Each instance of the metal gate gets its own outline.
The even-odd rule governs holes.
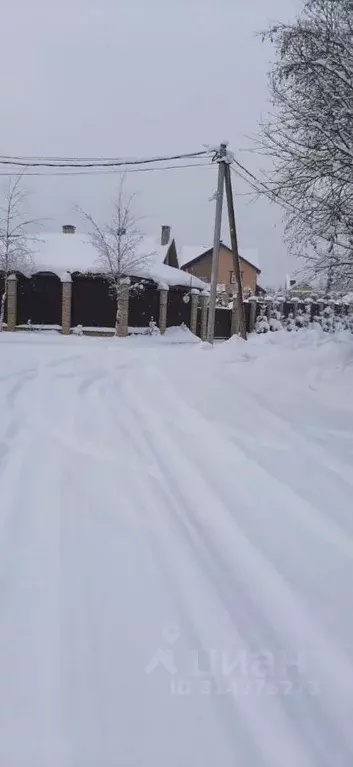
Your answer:
[[[56,275],[49,273],[38,273],[29,278],[21,274],[17,277],[17,324],[22,325],[30,323],[34,325],[56,325],[61,326],[61,320],[62,284],[60,280]]]
[[[178,326],[184,323],[186,325],[190,328],[191,302],[191,298],[188,291],[184,291],[175,289],[170,289],[168,293],[167,322],[167,327]]]
[[[79,325],[86,327],[101,327],[114,328],[116,320],[116,299],[108,280],[103,277],[98,276],[78,275],[73,275],[72,290],[72,315],[71,324],[73,328]]]
[[[232,309],[223,308],[216,308],[215,313],[215,324],[214,337],[217,339],[226,339],[230,338],[231,332],[231,325]]]
[[[142,327],[148,327],[151,320],[159,324],[159,317],[160,295],[158,289],[149,287],[137,288],[131,287],[129,298],[129,310],[128,323],[129,327],[137,328]]]

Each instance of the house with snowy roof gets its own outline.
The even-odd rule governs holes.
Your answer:
[[[28,268],[16,271],[9,277],[9,291],[5,308],[5,322],[11,330],[41,327],[62,329],[63,334],[80,327],[89,332],[113,332],[117,321],[117,296],[111,285],[111,276],[88,235],[76,232],[75,226],[66,223],[60,232],[38,234],[28,242],[32,258]],[[124,336],[132,329],[149,327],[151,322],[157,323],[163,333],[166,327],[184,324],[196,332],[198,297],[208,287],[202,280],[179,269],[175,244],[169,227],[163,226],[158,238],[144,236],[138,240],[129,266],[128,260],[121,287],[119,333]],[[0,295],[3,289],[4,277],[0,272]]]
[[[55,274],[61,278],[63,274],[102,274],[102,267],[97,252],[88,235],[76,232],[76,227],[70,224],[62,226],[62,232],[52,233],[44,233],[35,237],[31,246],[32,259],[33,263],[32,268],[33,273],[48,272]],[[171,234],[171,227],[162,225],[159,237],[147,236],[142,236],[137,246],[141,258],[136,259],[137,263],[127,276],[150,280],[158,285],[163,284],[169,287],[183,287],[203,289],[207,286],[197,276],[191,277],[179,268],[175,241]]]
[[[198,278],[207,283],[210,283],[211,279],[213,248],[209,246],[185,246],[178,249],[178,263],[181,269],[191,275]],[[258,277],[261,272],[258,261],[258,254],[256,249],[244,249],[240,255],[240,267],[243,289],[248,292],[254,295],[256,294],[257,283]],[[233,264],[233,254],[231,248],[221,242],[219,259],[218,280],[218,284],[223,286],[230,295],[234,293],[236,283]]]

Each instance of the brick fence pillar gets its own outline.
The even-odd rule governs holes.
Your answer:
[[[119,311],[118,316],[118,337],[126,337],[128,334],[128,326],[129,304],[129,296],[130,278],[125,278],[120,281],[118,296],[118,307]]]
[[[249,300],[250,308],[250,324],[249,331],[250,333],[254,331],[255,329],[256,323],[257,305],[257,301],[256,296],[250,296],[248,300]]]
[[[190,329],[193,334],[197,335],[197,314],[198,310],[199,292],[197,289],[191,289],[191,304],[190,325]]]
[[[159,298],[159,325],[160,333],[164,335],[167,325],[167,318],[168,300],[168,296],[169,286],[163,282],[158,288],[160,293]]]
[[[209,295],[208,291],[203,291],[201,294],[201,340],[204,341],[207,339],[207,331],[208,313]]]
[[[62,334],[66,335],[70,335],[71,323],[71,315],[72,293],[72,281],[70,273],[67,272],[61,277],[62,285]]]
[[[17,321],[17,279],[16,275],[11,274],[8,278],[7,289],[7,326],[8,330],[12,331],[16,331]]]

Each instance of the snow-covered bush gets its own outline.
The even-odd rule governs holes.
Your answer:
[[[275,307],[271,309],[270,318],[268,318],[268,307],[262,306],[260,309],[260,313],[256,320],[255,331],[259,333],[275,332],[280,330],[283,328],[282,321],[282,316],[280,311]]]
[[[305,310],[301,309],[298,309],[295,321],[297,328],[301,328],[308,327],[311,321],[311,305],[307,304],[305,308]]]
[[[292,311],[285,317],[280,311],[285,303],[282,295],[275,296],[272,309],[269,314],[269,304],[262,303],[258,304],[260,311],[255,324],[255,332],[262,333],[272,332],[284,329],[290,332],[295,332],[301,329],[320,326],[326,332],[334,333],[343,330],[347,330],[353,333],[353,314],[350,309],[350,302],[336,294],[334,298],[313,296],[305,300],[304,305],[298,306],[299,300],[295,298],[298,307],[296,311]],[[313,305],[317,306],[316,313],[312,316]],[[289,301],[291,305],[293,299]]]
[[[129,287],[129,293],[133,295],[144,290],[145,290],[145,282],[143,281],[139,282],[132,283]]]
[[[333,306],[330,306],[325,308],[321,314],[314,317],[315,324],[320,326],[324,332],[331,333],[338,332],[342,330],[347,330],[353,333],[353,315],[341,314],[336,314]]]
[[[266,316],[264,308],[261,308],[261,311],[259,316],[257,317],[256,322],[255,329],[256,333],[261,334],[266,333],[270,331],[270,324],[269,324],[267,316]]]
[[[273,332],[275,332],[283,329],[282,318],[281,313],[278,309],[274,308],[271,313],[271,317],[269,322],[270,330]]]
[[[83,335],[83,328],[81,324],[80,324],[75,327],[74,327],[72,332],[76,335],[81,336]]]
[[[296,323],[294,316],[292,312],[290,312],[288,316],[284,321],[284,325],[285,329],[289,332],[293,332],[298,331],[299,327]]]

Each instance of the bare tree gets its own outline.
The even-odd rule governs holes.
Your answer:
[[[106,275],[116,298],[116,314],[115,333],[118,334],[119,316],[119,307],[121,292],[129,282],[128,277],[133,276],[141,276],[141,272],[146,272],[153,253],[144,253],[143,244],[144,237],[139,227],[139,221],[133,211],[133,203],[134,195],[126,196],[123,177],[118,193],[117,198],[114,203],[113,214],[110,222],[102,225],[98,224],[90,213],[81,212],[88,223],[90,228],[89,235],[92,243],[98,254],[98,261],[102,268],[102,273]]]
[[[0,207],[0,269],[4,282],[4,288],[1,296],[0,319],[0,331],[3,331],[5,305],[8,293],[8,282],[10,275],[18,271],[27,272],[33,262],[31,251],[30,242],[35,240],[34,236],[29,237],[29,228],[37,222],[33,219],[27,219],[25,214],[26,202],[28,193],[21,188],[23,174],[14,179],[10,179],[3,193],[3,203]]]
[[[353,279],[353,0],[306,0],[303,10],[293,24],[275,24],[262,36],[274,44],[277,58],[270,74],[270,89],[274,111],[261,125],[260,148],[272,160],[274,170],[265,177],[273,198],[284,206],[287,237],[293,253],[304,255],[310,271],[317,276],[324,273],[331,282],[337,279]]]

